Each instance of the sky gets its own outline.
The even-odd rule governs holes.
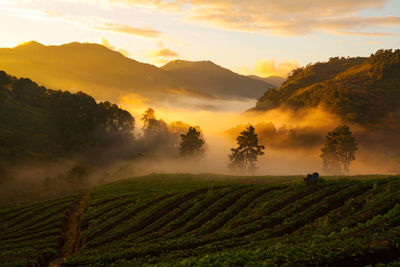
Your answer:
[[[160,66],[173,59],[195,60],[211,60],[217,64],[243,74],[253,74],[265,77],[273,75],[285,76],[295,67],[326,60],[334,56],[367,56],[379,49],[396,49],[400,47],[400,0],[224,0],[50,0],[0,0],[0,47],[12,47],[27,41],[34,40],[47,45],[58,45],[76,41],[102,44],[136,60]]]

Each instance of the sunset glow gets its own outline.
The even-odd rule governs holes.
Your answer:
[[[293,67],[305,65],[311,62],[323,61],[332,56],[367,56],[380,48],[397,48],[400,44],[400,3],[396,0],[366,0],[302,1],[287,0],[283,1],[232,1],[228,0],[206,1],[201,0],[183,1],[99,0],[76,1],[72,0],[56,0],[52,1],[38,0],[1,0],[0,4],[1,16],[0,41],[1,47],[12,47],[27,41],[34,40],[49,45],[57,45],[74,41],[100,43],[119,51],[125,55],[140,61],[160,65],[177,58],[188,60],[210,60],[222,66],[247,75],[254,74],[265,77],[272,75],[285,76]]]

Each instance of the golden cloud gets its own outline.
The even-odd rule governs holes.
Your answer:
[[[169,61],[173,58],[176,58],[180,55],[174,51],[170,49],[166,48],[162,42],[159,42],[158,44],[158,48],[156,49],[149,49],[146,55],[147,57],[151,58],[152,62],[156,63],[161,64],[167,63]]]
[[[128,34],[140,36],[145,37],[157,37],[162,33],[149,27],[138,28],[127,25],[115,23],[104,23],[98,26],[94,26],[93,28],[97,29],[110,31]]]
[[[160,36],[161,32],[147,26],[145,27],[133,27],[129,25],[121,24],[102,18],[94,16],[87,17],[79,16],[74,16],[70,14],[52,11],[47,10],[38,12],[38,16],[65,21],[68,22],[77,24],[83,27],[94,29],[116,32],[144,37],[148,37],[152,38]]]
[[[153,54],[153,56],[162,57],[178,57],[178,54],[175,52],[167,48],[161,48],[163,49],[156,50]]]
[[[152,0],[109,0],[110,2],[137,5],[165,11],[171,11],[182,14],[186,21],[205,23],[220,28],[256,32],[269,32],[281,35],[300,35],[309,34],[318,31],[323,31],[341,35],[376,36],[385,36],[391,33],[379,32],[363,32],[362,29],[400,25],[400,17],[389,16],[373,17],[367,17],[353,16],[358,12],[367,9],[373,8],[377,9],[382,8],[387,1],[383,0],[302,0],[257,0],[247,1],[225,0],[180,0],[174,1]]]
[[[282,62],[278,62],[274,59],[258,59],[252,68],[246,67],[240,67],[240,72],[245,74],[248,75],[252,74],[255,75],[262,77],[276,76],[285,77],[294,69],[298,66],[298,62],[295,60],[288,61]]]

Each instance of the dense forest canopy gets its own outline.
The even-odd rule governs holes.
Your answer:
[[[109,102],[103,102],[97,103],[94,98],[82,92],[74,93],[48,89],[35,83],[29,79],[17,79],[0,70],[0,161],[3,162],[26,159],[47,159],[85,152],[95,149],[104,149],[116,143],[133,140],[133,132],[135,121],[130,113]]]
[[[278,107],[293,109],[309,108],[320,106],[337,115],[346,122],[355,123],[372,128],[399,128],[400,116],[398,104],[400,99],[400,50],[380,50],[366,58],[341,58],[337,57],[331,58],[328,62],[311,64],[293,71],[279,89],[269,89],[258,101],[256,105],[252,110],[257,111],[263,111]]]

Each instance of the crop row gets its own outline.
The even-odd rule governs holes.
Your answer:
[[[63,241],[62,234],[62,226],[68,215],[73,205],[74,196],[67,196],[46,202],[42,202],[31,204],[26,207],[17,207],[15,212],[9,209],[8,221],[3,222],[3,231],[0,235],[0,266],[31,266],[46,265],[52,259],[58,255],[58,251]]]
[[[143,211],[137,215],[139,216],[133,216],[122,221],[117,225],[107,234],[103,234],[94,242],[88,245],[88,247],[95,247],[109,243],[113,241],[137,232],[140,231],[165,215],[177,208],[182,204],[191,199],[199,195],[204,194],[208,191],[207,187],[199,190],[191,192],[183,192],[175,195],[171,198],[166,197],[161,201],[156,201],[155,203],[147,204],[140,210]]]
[[[202,237],[195,237],[191,235],[186,236],[176,239],[157,240],[158,244],[150,242],[146,244],[138,244],[138,246],[130,249],[126,248],[123,252],[118,252],[118,245],[116,242],[114,252],[110,251],[102,251],[103,255],[99,255],[99,260],[103,262],[112,262],[120,257],[129,259],[146,255],[158,255],[168,253],[175,250],[182,250],[193,249],[210,244],[218,243],[219,248],[229,247],[233,244],[235,246],[244,244],[252,240],[257,240],[261,233],[262,238],[270,238],[276,235],[284,234],[295,230],[296,226],[301,227],[309,221],[311,221],[326,213],[340,205],[350,196],[358,193],[362,193],[365,188],[358,186],[346,188],[339,193],[335,194],[331,197],[326,197],[325,201],[312,205],[313,209],[305,208],[303,214],[296,220],[286,220],[283,226],[272,230],[268,229],[268,222],[261,221],[254,225],[250,224],[245,226],[249,229],[242,228],[239,232],[235,231],[230,233],[225,233],[222,235],[206,235]],[[280,209],[272,208],[273,213],[277,214],[270,219],[270,223],[282,223],[283,219],[279,214]],[[318,191],[317,189],[311,190],[305,189],[300,195],[307,196]],[[288,213],[286,217],[295,216],[301,209],[294,208],[294,214]],[[282,200],[287,206],[289,204],[287,197]],[[83,253],[81,260],[90,253]],[[303,201],[304,207],[307,207],[307,201]],[[251,232],[242,230],[251,229]],[[315,199],[322,198],[321,195]],[[289,199],[295,202],[294,198]],[[281,205],[282,208],[286,207],[285,205]]]

